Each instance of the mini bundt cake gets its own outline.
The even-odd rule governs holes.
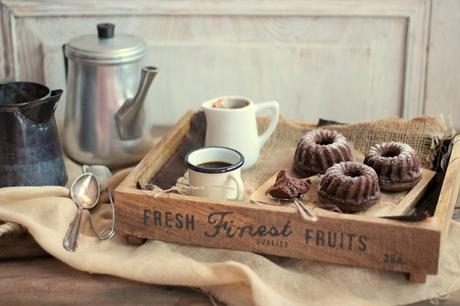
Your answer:
[[[375,171],[370,167],[360,163],[354,162],[341,162],[329,168],[321,179],[318,191],[319,197],[321,201],[335,204],[342,212],[358,212],[366,209],[380,199],[380,191],[378,181],[378,177]]]
[[[297,198],[310,190],[311,185],[311,181],[308,179],[299,179],[288,175],[286,169],[282,169],[277,175],[274,185],[269,188],[266,193],[272,197],[278,199],[286,199]]]
[[[365,157],[364,163],[375,170],[379,178],[379,183],[381,190],[390,191],[402,191],[411,188],[416,185],[421,178],[422,171],[420,162],[414,150],[407,144],[395,142],[378,144],[370,148]]]
[[[353,157],[350,149],[344,136],[338,132],[325,129],[316,129],[303,136],[296,149],[293,164],[293,169],[299,176],[306,177],[316,174],[324,174],[328,168],[337,163],[344,161],[353,161]]]

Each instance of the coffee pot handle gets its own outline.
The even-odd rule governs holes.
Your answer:
[[[65,78],[67,81],[68,75],[68,58],[65,51],[66,49],[66,44],[63,44],[62,47],[63,56],[64,64]]]
[[[271,120],[269,125],[267,129],[260,135],[259,136],[259,150],[263,146],[274,131],[278,122],[279,116],[279,103],[275,101],[269,101],[267,102],[259,103],[255,104],[255,109],[256,113],[267,109],[271,111]]]

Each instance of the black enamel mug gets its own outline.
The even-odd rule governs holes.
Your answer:
[[[67,178],[61,146],[54,116],[55,109],[63,91],[59,90],[51,90],[43,85],[30,82],[8,82],[0,85],[0,187],[13,186],[24,186],[65,185]]]

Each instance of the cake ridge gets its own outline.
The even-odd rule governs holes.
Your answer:
[[[316,129],[307,133],[303,136],[298,144],[294,154],[293,169],[297,174],[304,177],[316,174],[324,174],[328,168],[337,163],[344,161],[353,161],[353,158],[350,147],[348,146],[346,138],[341,134],[335,131],[326,129]]]
[[[380,199],[380,189],[378,183],[378,177],[376,173],[371,167],[357,162],[345,161],[336,164],[329,168],[321,179],[318,191],[319,196],[322,201],[331,202],[337,206],[341,210],[345,212],[357,212],[365,209]]]
[[[393,191],[400,191],[408,189],[414,186],[421,178],[422,171],[421,164],[413,148],[407,144],[399,142],[388,142],[386,143],[376,144],[370,148],[364,159],[364,163],[375,170],[379,178],[379,185],[382,190]]]

